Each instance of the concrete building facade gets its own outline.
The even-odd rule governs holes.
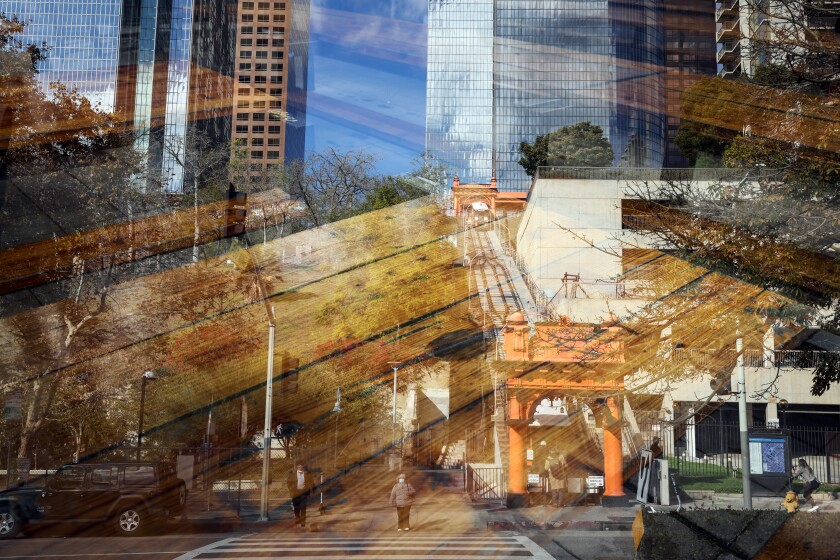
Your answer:
[[[663,19],[664,34],[665,98],[665,106],[667,133],[667,143],[664,167],[669,168],[686,167],[688,162],[674,142],[680,125],[680,116],[682,93],[701,77],[715,75],[717,71],[716,57],[715,22],[714,4],[705,0],[664,0]]]
[[[290,0],[284,2],[239,0],[237,13],[235,86],[233,100],[235,115],[230,139],[246,152],[249,164],[254,170],[281,166],[286,158],[303,158],[305,121],[306,47],[308,40],[308,3]]]

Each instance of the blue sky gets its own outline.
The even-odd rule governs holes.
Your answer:
[[[383,173],[400,174],[410,169],[410,161],[423,151],[425,123],[426,23],[427,0],[313,0],[311,12],[309,91],[307,105],[307,151],[318,151],[332,145],[343,151],[363,149],[379,157],[378,170]]]

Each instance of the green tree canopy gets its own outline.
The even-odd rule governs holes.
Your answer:
[[[720,167],[722,156],[729,143],[731,136],[714,127],[695,123],[691,121],[683,121],[680,126],[674,141],[683,156],[687,158],[691,167]]]
[[[562,127],[548,134],[537,136],[533,144],[524,141],[520,143],[519,150],[523,157],[518,162],[526,171],[529,176],[534,176],[539,166],[552,165],[574,167],[607,167],[612,165],[614,157],[613,150],[608,140],[604,135],[602,128],[587,121]]]

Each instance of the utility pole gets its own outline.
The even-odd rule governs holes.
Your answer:
[[[266,377],[265,411],[264,426],[264,438],[260,513],[259,522],[269,521],[268,512],[269,478],[270,460],[272,441],[272,409],[275,330],[274,316],[272,307],[269,317],[268,363]]]
[[[227,263],[233,266],[235,270],[253,273],[259,296],[265,306],[268,322],[268,349],[266,379],[263,462],[262,470],[260,510],[259,522],[269,521],[268,513],[269,477],[272,434],[272,409],[275,343],[275,316],[274,309],[268,301],[268,294],[264,283],[259,265],[248,240],[246,235],[243,241],[247,256],[247,262],[238,264],[229,258]]]
[[[743,494],[743,505],[745,509],[752,509],[752,501],[750,481],[750,455],[748,435],[747,416],[747,409],[745,375],[745,371],[743,349],[743,339],[739,337],[736,341],[736,353],[737,387],[739,398],[739,420],[742,472]]]
[[[397,376],[398,366],[403,362],[387,362],[393,368],[393,388],[392,411],[392,445],[396,446],[396,429],[397,407]]]

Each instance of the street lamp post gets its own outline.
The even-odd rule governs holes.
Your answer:
[[[747,420],[747,407],[744,358],[743,351],[743,339],[740,337],[736,339],[736,364],[738,399],[741,458],[743,493],[743,503],[744,509],[752,509],[752,497],[750,477],[750,460],[749,438]]]
[[[335,415],[335,424],[334,447],[334,469],[337,470],[337,455],[338,433],[338,415],[341,411],[341,398],[340,387],[337,388],[336,400],[335,405],[332,411]]]
[[[268,359],[266,378],[265,412],[264,425],[264,436],[263,459],[261,487],[261,504],[259,521],[265,522],[269,520],[268,515],[268,510],[269,476],[272,435],[272,406],[275,329],[273,309],[271,309],[269,324]]]
[[[156,374],[153,371],[149,370],[144,372],[141,378],[141,388],[140,403],[139,420],[137,441],[136,458],[139,462],[141,458],[141,454],[145,406],[145,399],[146,383],[150,380],[156,380],[157,378]]]
[[[268,512],[269,477],[272,431],[272,410],[275,334],[275,316],[273,307],[269,304],[268,297],[258,262],[246,237],[245,244],[249,262],[243,267],[243,272],[251,270],[254,274],[260,298],[265,306],[268,319],[268,354],[266,378],[263,461],[262,470],[260,510],[259,522],[269,521]],[[237,264],[228,258],[227,264],[232,265],[235,270],[239,270]]]
[[[392,445],[396,445],[396,428],[397,406],[396,402],[397,396],[397,375],[398,367],[403,362],[387,362],[393,368],[393,388],[392,411]]]

